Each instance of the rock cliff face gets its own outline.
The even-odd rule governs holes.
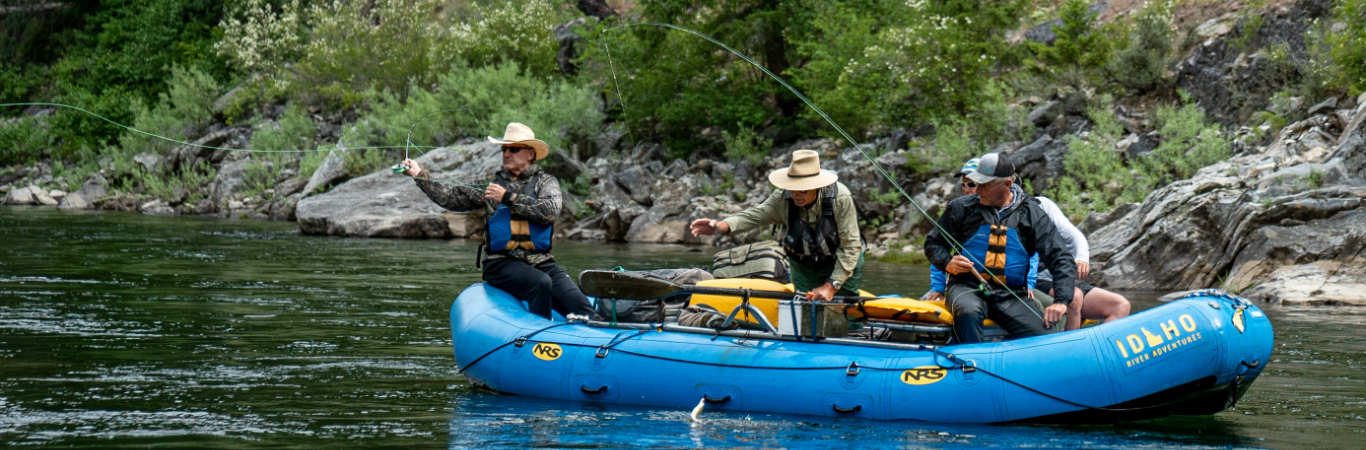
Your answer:
[[[1248,147],[1229,160],[1202,169],[1191,179],[1173,183],[1150,194],[1143,203],[1091,234],[1093,261],[1093,283],[1120,289],[1191,289],[1215,286],[1241,293],[1247,297],[1275,301],[1366,304],[1366,289],[1356,289],[1351,286],[1366,287],[1366,274],[1361,263],[1366,255],[1366,175],[1366,102],[1356,108],[1317,115],[1285,127],[1275,142],[1263,147]]]

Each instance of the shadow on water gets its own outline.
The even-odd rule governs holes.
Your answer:
[[[1366,307],[1264,307],[1277,330],[1277,349],[1265,372],[1235,410],[1208,417],[1184,417],[1109,426],[957,425],[706,411],[701,424],[691,424],[686,411],[502,396],[475,390],[454,370],[448,321],[451,299],[481,276],[473,266],[475,243],[464,241],[361,239],[300,236],[294,224],[109,213],[71,213],[42,209],[0,208],[0,415],[0,443],[85,448],[166,446],[214,448],[356,446],[439,447],[955,447],[1145,448],[1308,447],[1361,448],[1366,441],[1366,391],[1361,374],[1366,345]],[[650,269],[708,265],[713,250],[679,246],[556,242],[555,255],[568,272],[609,268]],[[925,267],[869,263],[864,288],[872,292],[920,295],[928,286]],[[1156,305],[1156,293],[1128,293],[1139,311]]]

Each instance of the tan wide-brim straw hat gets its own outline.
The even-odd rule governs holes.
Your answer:
[[[529,146],[536,150],[535,160],[539,161],[547,156],[549,152],[548,144],[542,141],[536,139],[532,130],[524,124],[514,122],[508,124],[503,138],[499,139],[491,136],[488,137],[489,141],[495,144],[504,145],[519,144]]]
[[[798,150],[793,152],[790,166],[769,173],[769,181],[778,188],[791,191],[802,191],[823,188],[832,184],[838,180],[838,175],[833,171],[821,169],[818,153],[811,150]]]

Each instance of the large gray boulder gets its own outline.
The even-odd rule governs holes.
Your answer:
[[[1140,205],[1091,234],[1093,282],[1118,289],[1191,289],[1218,287],[1272,301],[1323,303],[1335,301],[1342,289],[1302,289],[1309,281],[1343,286],[1366,282],[1360,271],[1342,270],[1366,259],[1366,186],[1366,108],[1363,104],[1345,125],[1320,115],[1285,127],[1278,140],[1269,146],[1249,149],[1227,161],[1201,169],[1192,179],[1175,182],[1150,194]],[[1315,268],[1281,269],[1315,263]]]
[[[298,200],[295,212],[301,231],[306,234],[349,236],[410,238],[440,238],[452,236],[452,231],[445,210],[433,202],[419,189],[411,178],[385,170],[349,180],[326,193]],[[490,150],[488,144],[436,149],[415,160],[437,180],[455,183],[471,183],[491,177],[501,165],[500,155]]]
[[[305,196],[310,195],[318,189],[346,180],[347,175],[344,169],[345,153],[346,149],[339,145],[338,149],[330,151],[324,160],[314,172],[305,186],[302,191]]]
[[[33,205],[37,203],[31,186],[26,186],[12,189],[7,193],[3,203],[6,205]]]
[[[216,205],[222,205],[233,199],[236,194],[243,193],[246,189],[246,178],[248,167],[253,164],[263,164],[273,170],[273,164],[268,161],[256,163],[249,158],[238,160],[223,164],[210,184],[210,191],[209,200]]]
[[[91,175],[77,192],[67,195],[62,201],[58,208],[64,210],[78,210],[91,209],[94,205],[95,200],[105,197],[108,193],[107,187],[108,183],[104,177],[97,173]]]

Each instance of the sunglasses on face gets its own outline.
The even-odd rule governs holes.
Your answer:
[[[510,152],[515,154],[525,149],[529,149],[529,147],[517,146],[502,146],[502,150],[506,152]]]
[[[974,189],[978,187],[979,185],[975,182],[969,181],[967,181],[962,183],[962,187],[965,189]]]

